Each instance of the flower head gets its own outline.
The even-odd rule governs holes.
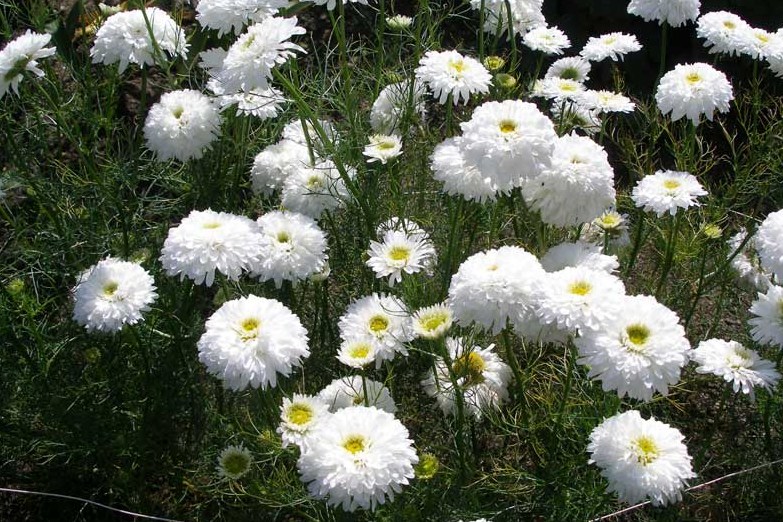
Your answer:
[[[567,57],[561,58],[552,63],[545,73],[545,78],[557,78],[567,80],[575,81],[579,83],[583,83],[589,80],[589,75],[591,67],[590,62],[579,56]]]
[[[523,40],[524,44],[532,50],[536,51],[540,51],[546,54],[562,54],[565,49],[571,46],[571,42],[565,33],[556,27],[539,26],[532,29],[524,35]]]
[[[595,270],[601,270],[611,274],[619,268],[619,263],[616,256],[603,254],[600,246],[582,241],[578,241],[573,243],[567,242],[561,243],[550,248],[540,260],[542,267],[548,272],[555,272],[567,267],[583,266]]]
[[[138,264],[109,257],[95,264],[81,275],[73,292],[74,304],[73,319],[89,331],[117,332],[126,324],[135,324],[143,319],[142,312],[150,311],[150,306],[157,297],[152,276]]]
[[[499,189],[497,183],[482,173],[477,164],[473,163],[464,153],[463,137],[448,138],[443,142],[437,145],[431,157],[431,168],[434,178],[444,184],[443,189],[447,194],[462,196],[465,200],[474,200],[480,203],[489,200],[495,200]]]
[[[603,90],[593,91],[595,90],[587,90],[579,95],[577,101],[581,106],[594,111],[599,114],[605,113],[620,112],[626,113],[631,112],[635,109],[635,104],[627,97],[619,93]]]
[[[402,230],[389,230],[384,232],[381,242],[371,241],[368,256],[367,265],[372,268],[378,278],[387,277],[389,286],[401,281],[403,272],[410,274],[422,271],[429,272],[435,264],[436,258],[436,251],[427,233],[409,233]]]
[[[758,252],[757,235],[749,239],[745,244],[741,251],[737,252],[731,261],[731,265],[737,273],[739,279],[753,288],[759,291],[766,292],[773,283],[775,276],[769,269],[762,265]],[[740,247],[743,243],[748,233],[744,228],[727,241],[730,250],[730,254],[734,254]]]
[[[754,340],[760,344],[783,347],[783,287],[775,285],[771,285],[765,294],[759,293],[757,299],[753,302],[749,311],[754,317],[747,321],[751,326],[751,335]]]
[[[686,22],[695,20],[699,16],[700,0],[631,0],[627,8],[628,13],[642,17],[646,21],[658,21],[660,25],[667,23],[673,27],[679,27],[685,24]]]
[[[602,35],[598,37],[590,37],[580,53],[581,56],[590,61],[601,61],[608,58],[614,61],[622,61],[625,55],[631,52],[639,51],[642,47],[635,36],[619,32],[615,32]]]
[[[775,274],[778,281],[783,281],[783,209],[769,214],[759,227],[754,240],[755,244],[762,267],[766,270]]]
[[[386,19],[386,25],[391,29],[397,31],[403,31],[411,27],[413,23],[413,18],[408,16],[402,15],[394,15]]]
[[[371,363],[375,363],[376,359],[376,348],[374,344],[362,338],[349,338],[341,343],[337,356],[338,360],[349,367],[357,369],[362,369],[366,367]]]
[[[51,35],[34,33],[28,30],[23,34],[7,43],[0,52],[0,99],[11,89],[18,94],[18,86],[23,77],[25,71],[33,73],[36,77],[43,77],[44,73],[38,66],[38,59],[50,57],[56,53],[55,47],[44,47],[51,41]]]
[[[399,125],[410,103],[410,112],[424,118],[426,111],[425,97],[426,93],[426,87],[420,80],[393,83],[383,88],[379,93],[371,108],[370,119],[370,124],[374,132],[381,134],[392,134],[400,132]]]
[[[654,175],[644,176],[632,190],[632,198],[637,207],[643,207],[645,211],[655,212],[659,218],[667,212],[674,216],[679,208],[687,209],[691,206],[700,206],[696,198],[707,194],[695,176],[686,172],[668,171],[657,171]]]
[[[394,296],[375,293],[355,301],[350,304],[338,323],[341,339],[346,340],[363,340],[372,344],[376,351],[376,364],[379,368],[383,360],[392,360],[397,353],[407,356],[408,352],[405,344],[414,338],[411,319],[403,302]]]
[[[329,414],[328,406],[316,397],[295,393],[292,398],[284,398],[280,410],[280,423],[276,431],[282,438],[282,447],[287,447],[290,443],[301,448],[305,444],[315,428]]]
[[[249,22],[259,22],[266,18],[274,16],[279,10],[288,6],[288,0],[200,0],[196,6],[196,18],[203,27],[218,30],[218,37],[227,32],[237,33]]]
[[[746,348],[736,341],[727,341],[719,339],[712,339],[701,342],[690,357],[699,365],[696,370],[699,373],[709,373],[722,377],[726,382],[731,383],[735,393],[741,390],[753,400],[755,387],[770,389],[776,385],[781,376],[772,361],[762,359],[756,351]]]
[[[453,321],[453,311],[445,304],[438,304],[417,310],[413,315],[413,327],[414,331],[419,337],[427,339],[437,339],[443,336],[451,328]]]
[[[435,97],[439,98],[439,103],[445,104],[450,94],[454,105],[458,104],[461,98],[467,103],[473,93],[488,93],[491,82],[491,75],[483,65],[473,58],[464,56],[456,51],[428,51],[421,60],[416,70],[416,78],[426,84]]]
[[[289,139],[284,139],[265,148],[256,155],[251,170],[251,179],[253,191],[257,193],[269,196],[275,191],[282,189],[287,178],[293,173],[308,166],[309,158],[306,146]]]
[[[328,407],[330,412],[336,412],[342,409],[358,405],[364,405],[366,401],[369,405],[392,414],[396,412],[397,408],[388,388],[382,383],[355,375],[346,377],[335,379],[318,394],[318,399]]]
[[[750,30],[749,24],[735,14],[724,11],[716,11],[704,14],[698,19],[696,32],[699,37],[705,39],[704,46],[710,48],[708,53],[725,53],[731,55],[739,55],[742,51],[744,34]]]
[[[686,115],[695,125],[699,125],[701,114],[711,121],[715,110],[722,112],[728,112],[730,108],[730,101],[734,99],[732,87],[725,75],[708,64],[700,63],[692,64],[678,64],[673,70],[666,73],[661,79],[655,95],[656,103],[663,114],[671,113],[671,119],[675,122]]]
[[[286,209],[318,219],[325,210],[334,210],[342,206],[350,196],[348,189],[335,164],[330,160],[322,160],[313,165],[300,161],[295,163],[292,170],[284,181],[281,197],[281,204]],[[355,170],[349,167],[345,172],[352,179],[355,175]]]
[[[375,134],[370,137],[370,142],[364,149],[363,154],[368,157],[367,163],[379,161],[384,164],[402,154],[402,142],[398,135],[389,135]]]
[[[587,451],[592,455],[588,462],[601,468],[601,473],[609,482],[608,491],[617,493],[620,500],[632,504],[649,498],[653,505],[665,505],[682,499],[681,493],[687,479],[695,477],[691,464],[691,458],[683,441],[684,437],[678,430],[652,418],[645,421],[637,411],[631,410],[606,419],[591,432]]]
[[[217,472],[219,476],[229,479],[236,480],[240,478],[250,470],[252,462],[252,454],[241,444],[237,445],[231,445],[222,450],[218,458]]]

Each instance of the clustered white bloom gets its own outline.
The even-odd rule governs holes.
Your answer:
[[[695,176],[686,172],[669,171],[659,171],[654,174],[643,177],[633,189],[632,198],[637,207],[643,207],[645,211],[655,212],[659,218],[667,212],[674,216],[679,208],[687,209],[691,206],[700,206],[696,198],[707,194]]]
[[[564,242],[550,248],[540,260],[542,267],[548,272],[555,272],[568,267],[582,266],[590,269],[603,271],[611,273],[617,270],[619,266],[617,256],[603,254],[601,246],[580,240],[576,242]]]
[[[646,21],[658,21],[660,25],[666,23],[674,27],[679,27],[685,24],[686,22],[695,20],[699,16],[700,0],[631,0],[627,8],[628,13],[642,17]]]
[[[374,293],[351,303],[343,315],[339,320],[338,325],[342,340],[362,340],[371,343],[376,351],[376,366],[380,367],[383,361],[393,359],[397,353],[407,356],[408,352],[405,343],[411,341],[414,337],[411,319],[404,303],[396,297],[383,294]]]
[[[7,43],[0,52],[0,100],[10,89],[18,94],[18,86],[23,77],[25,71],[33,73],[36,77],[43,77],[44,73],[38,66],[38,59],[50,57],[55,54],[56,49],[52,47],[44,47],[51,41],[51,35],[34,33],[28,30],[23,34]]]
[[[656,103],[663,114],[671,113],[671,119],[675,121],[686,116],[697,126],[700,122],[701,115],[712,121],[715,109],[719,112],[728,112],[730,108],[730,101],[734,99],[732,87],[725,74],[704,63],[694,63],[692,64],[677,64],[673,70],[666,73],[661,79],[655,94]]]
[[[474,58],[465,56],[456,51],[428,51],[420,61],[416,71],[416,78],[425,84],[441,104],[445,104],[451,95],[452,104],[457,105],[462,98],[466,104],[469,100],[472,93],[488,93],[491,82],[491,75],[483,65]]]
[[[402,142],[399,136],[393,135],[374,134],[370,136],[369,143],[364,149],[363,154],[368,157],[367,163],[378,162],[384,164],[402,154]]]
[[[696,32],[699,37],[706,40],[703,46],[710,47],[709,53],[725,53],[731,55],[738,55],[742,53],[744,36],[750,29],[749,24],[737,15],[724,11],[717,11],[704,14],[698,19]]]
[[[524,35],[523,41],[526,46],[535,51],[540,51],[546,54],[562,54],[564,50],[571,46],[571,42],[565,33],[556,27],[539,26],[532,29]]]
[[[317,398],[328,407],[330,412],[335,412],[356,405],[372,406],[392,414],[396,412],[397,408],[388,388],[382,383],[355,375],[347,377],[335,379],[318,394]]]
[[[288,6],[288,0],[200,0],[196,6],[196,18],[203,27],[218,30],[218,37],[227,32],[237,33],[249,22],[259,22],[266,18],[274,16],[279,10]]]
[[[378,278],[388,277],[388,283],[390,287],[402,280],[402,273],[412,274],[422,271],[431,273],[436,261],[436,252],[428,234],[421,229],[416,224],[406,230],[398,226],[382,232],[381,241],[370,241],[367,264],[376,274]]]
[[[471,7],[476,10],[484,8],[485,12],[485,21],[483,29],[487,32],[500,35],[506,34],[509,39],[514,37],[518,34],[524,34],[533,29],[546,23],[542,10],[544,0],[489,0],[470,0]],[[511,21],[511,27],[509,30],[509,17]]]
[[[769,214],[758,228],[755,238],[755,244],[762,266],[767,270],[775,275],[778,281],[783,281],[783,209]]]
[[[287,447],[290,443],[301,448],[306,444],[309,437],[318,425],[328,414],[328,406],[317,397],[294,393],[292,398],[284,398],[280,410],[281,421],[276,431],[282,437],[282,447]]]
[[[751,334],[753,339],[760,344],[776,346],[783,348],[783,287],[775,285],[771,285],[765,294],[759,293],[756,300],[751,304],[750,313],[755,316],[747,321],[751,326]]]
[[[746,348],[736,341],[727,341],[719,339],[710,339],[700,343],[691,356],[692,360],[699,364],[696,372],[713,374],[723,378],[726,382],[731,383],[735,394],[741,390],[753,400],[755,387],[761,387],[769,390],[775,386],[781,377],[780,373],[775,369],[775,364],[771,361],[761,358],[756,351]]]
[[[731,265],[736,271],[740,281],[744,282],[759,291],[766,292],[773,283],[775,276],[770,270],[762,265],[758,252],[757,241],[757,237],[755,235],[745,242],[744,247],[735,255],[731,261]],[[744,228],[727,241],[730,250],[729,255],[734,254],[740,247],[743,243],[748,233]]]
[[[577,56],[578,57],[567,57],[561,58],[553,62],[547,70],[545,74],[545,78],[557,78],[565,80],[569,80],[583,83],[589,80],[589,76],[591,65],[589,61]]]
[[[450,307],[445,304],[438,304],[417,310],[413,315],[413,327],[414,331],[419,337],[427,339],[439,339],[451,328],[453,321],[453,313]]]
[[[613,32],[597,37],[590,37],[580,53],[581,56],[590,61],[601,61],[608,58],[614,61],[622,61],[625,55],[629,53],[639,51],[642,47],[635,36],[618,32]]]
[[[635,103],[622,94],[604,90],[585,90],[578,98],[578,102],[581,106],[594,111],[598,114],[616,112],[621,112],[625,113],[632,112],[635,108]]]

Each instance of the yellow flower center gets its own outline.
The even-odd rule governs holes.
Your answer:
[[[627,327],[626,330],[627,339],[634,346],[629,347],[629,351],[636,352],[640,352],[643,350],[640,350],[646,343],[649,338],[651,332],[650,332],[649,328],[642,324],[635,324]]]
[[[558,85],[562,91],[569,92],[575,92],[577,89],[576,85],[566,82],[562,82]]]
[[[389,150],[395,148],[396,144],[396,143],[390,140],[384,140],[386,141],[381,141],[376,144],[376,147],[381,150]]]
[[[616,38],[612,36],[608,37],[605,37],[602,41],[604,44],[609,45],[613,44],[616,42]]]
[[[696,72],[692,72],[687,75],[686,74],[685,80],[690,84],[694,84],[699,83],[702,79],[700,75]]]
[[[659,449],[653,440],[646,436],[642,436],[633,441],[633,446],[636,453],[637,461],[644,466],[649,465],[657,459],[659,455]]]
[[[299,426],[307,424],[313,417],[313,413],[312,409],[309,405],[301,403],[295,403],[288,408],[287,415],[290,422]]]
[[[501,120],[499,123],[499,129],[501,133],[506,134],[511,133],[516,131],[517,126],[515,122],[511,120]]]
[[[723,22],[723,26],[728,29],[730,30],[734,30],[736,27],[736,25],[731,21],[727,20]]]
[[[411,249],[405,246],[393,246],[389,251],[388,255],[391,260],[399,262],[400,261],[409,261],[411,254]]]
[[[205,229],[216,229],[220,227],[221,227],[221,223],[217,222],[207,222],[201,226]]]
[[[670,179],[664,181],[663,186],[668,190],[674,190],[680,187],[681,185],[680,181]]]
[[[458,74],[462,74],[466,68],[464,61],[460,59],[461,60],[456,60],[448,62],[448,67]]]
[[[366,343],[360,342],[353,345],[349,348],[349,354],[352,358],[361,359],[366,357],[370,351],[370,345]]]
[[[348,452],[354,455],[364,450],[366,446],[365,438],[361,435],[353,435],[344,440],[342,445]]]
[[[306,185],[308,189],[314,189],[321,188],[322,186],[322,181],[320,176],[313,175],[308,178]]]
[[[388,320],[385,316],[377,315],[372,317],[369,321],[369,328],[373,333],[377,334],[383,332],[388,328],[389,324]]]
[[[471,353],[460,356],[454,362],[451,369],[460,377],[464,377],[467,384],[481,383],[484,379],[483,374],[486,364],[479,354],[475,352],[471,352]]]
[[[449,317],[448,313],[442,312],[436,312],[429,315],[421,318],[420,324],[423,329],[427,331],[433,331],[437,329],[448,321]]]
[[[277,241],[281,243],[286,243],[290,242],[291,238],[287,231],[282,231],[277,234]]]
[[[568,292],[572,294],[582,296],[586,295],[591,292],[592,286],[589,282],[585,281],[577,281],[568,286]]]
[[[493,263],[494,264],[489,265],[487,268],[488,271],[494,271],[498,270],[499,266],[498,265]]]
[[[182,115],[184,112],[184,108],[182,107],[177,107],[172,111],[172,115],[176,118],[179,119]]]
[[[110,281],[105,284],[102,289],[104,296],[109,297],[113,296],[117,290],[118,289],[118,285],[115,281]]]
[[[600,217],[600,222],[603,228],[615,228],[620,224],[620,220],[618,216],[611,214],[606,215]]]
[[[258,337],[258,330],[260,326],[260,321],[256,318],[247,318],[240,323],[240,339],[243,341],[247,341],[255,339]]]
[[[756,33],[755,36],[757,40],[763,44],[767,44],[768,43],[770,38],[767,34],[763,33]]]

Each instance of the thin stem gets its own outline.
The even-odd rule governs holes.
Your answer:
[[[514,354],[513,345],[509,331],[509,327],[507,327],[502,330],[502,337],[504,346],[506,351],[506,355],[512,370],[516,384],[517,390],[517,401],[521,401],[524,395],[524,386],[519,363],[515,353]]]
[[[662,26],[661,37],[660,62],[659,70],[658,79],[662,78],[666,70],[666,57],[668,34],[668,23],[663,22]]]
[[[681,212],[677,212],[672,218],[670,222],[669,234],[667,240],[664,258],[660,276],[655,293],[656,298],[659,297],[664,285],[672,266],[678,233],[681,220]]]
[[[644,230],[645,215],[641,210],[638,215],[636,230],[634,236],[634,240],[631,253],[628,262],[622,276],[627,277],[634,266],[641,247]]]

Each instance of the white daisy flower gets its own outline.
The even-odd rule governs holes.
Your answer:
[[[676,121],[685,116],[692,121],[694,125],[699,125],[701,115],[712,121],[715,110],[719,112],[728,112],[730,108],[730,101],[734,99],[732,87],[725,75],[708,64],[700,63],[675,65],[674,70],[667,72],[661,79],[655,95],[656,102],[663,115],[670,113],[672,121]]]
[[[289,5],[288,0],[200,0],[196,5],[196,18],[203,27],[217,30],[219,37],[228,32],[237,33],[249,22],[259,22],[266,18],[273,16]]]
[[[746,348],[736,341],[727,341],[719,339],[712,339],[701,342],[690,357],[699,365],[696,370],[699,373],[707,373],[716,375],[723,378],[726,382],[731,383],[735,394],[741,390],[753,400],[755,399],[754,388],[761,387],[770,390],[775,387],[781,376],[772,361],[762,359],[756,351]]]
[[[418,337],[432,340],[441,338],[451,328],[453,321],[453,313],[450,307],[445,303],[431,306],[420,309],[413,314],[413,329]]]
[[[285,139],[265,148],[256,155],[251,170],[251,178],[252,188],[255,193],[269,196],[276,191],[282,189],[286,180],[291,173],[308,167],[309,159],[307,147],[291,140]]]
[[[596,329],[583,331],[579,337],[574,339],[580,355],[578,362],[589,367],[588,377],[600,380],[604,391],[616,390],[619,397],[627,396],[639,400],[650,400],[656,391],[666,396],[669,387],[679,381],[682,367],[687,363],[690,346],[676,313],[649,296],[623,296],[620,302],[620,307],[616,314],[604,318]]]
[[[614,273],[620,266],[616,255],[604,255],[600,246],[582,241],[566,242],[551,247],[540,260],[542,267],[548,272],[555,272],[568,267],[582,266],[594,270],[604,271],[608,273]]]
[[[607,490],[616,493],[621,501],[632,504],[648,499],[656,506],[672,503],[681,500],[686,480],[695,477],[691,464],[691,458],[683,441],[684,437],[678,430],[653,418],[645,421],[637,411],[633,410],[616,415],[605,420],[591,432],[587,451],[592,455],[588,462],[601,468],[601,473],[609,482]]]
[[[408,16],[402,15],[395,15],[386,18],[386,26],[393,30],[398,31],[402,31],[411,27],[413,23],[413,18]]]
[[[540,51],[546,54],[562,54],[564,50],[570,47],[571,43],[568,37],[563,31],[556,27],[539,26],[532,29],[524,35],[523,40],[524,44],[532,50],[536,51]]]
[[[298,317],[280,302],[276,300],[249,295],[249,296],[227,301],[206,321],[205,330],[198,342],[199,360],[206,366],[209,373],[220,378],[226,388],[240,392],[248,386],[265,389],[276,386],[278,374],[288,377],[295,366],[301,366],[303,358],[309,357],[308,336]]]
[[[44,72],[38,67],[38,60],[52,56],[57,50],[53,47],[45,47],[51,41],[51,35],[34,33],[28,29],[25,33],[7,43],[0,52],[0,99],[10,90],[18,94],[18,86],[22,79],[25,71],[29,72],[39,78],[44,76]]]
[[[739,33],[740,41],[740,52],[747,55],[756,60],[783,59],[783,37],[778,33],[773,33],[760,28],[750,27],[749,30]]]
[[[590,62],[581,57],[576,56],[574,57],[566,57],[558,59],[550,65],[545,74],[545,78],[556,78],[575,81],[580,83],[584,83],[589,80],[589,75],[591,67]]]
[[[246,217],[209,210],[203,211],[193,210],[178,226],[170,228],[162,249],[160,260],[168,275],[180,275],[181,279],[187,277],[194,280],[195,284],[205,283],[207,287],[213,284],[216,270],[222,273],[232,280],[237,280],[244,269],[248,270],[258,262],[261,238],[254,222]]]
[[[150,108],[143,129],[146,146],[155,153],[158,160],[163,161],[173,158],[184,162],[190,159],[199,159],[220,135],[221,117],[218,109],[210,98],[195,90],[181,90],[164,93],[160,100]]]
[[[497,0],[470,0],[471,7],[476,10],[480,9],[482,5],[485,10],[485,16],[484,31],[499,35],[508,34],[508,39],[518,34],[522,35],[536,27],[546,25],[546,21],[542,12],[544,0]],[[508,6],[510,6],[511,16],[511,31],[509,31],[509,21]]]
[[[659,25],[666,23],[674,27],[679,27],[686,24],[687,22],[696,20],[699,16],[700,0],[631,0],[627,8],[627,13],[642,17],[646,21],[658,21]]]
[[[402,154],[402,142],[399,136],[393,135],[388,135],[376,134],[369,137],[369,144],[364,149],[363,154],[369,158],[366,162],[370,163],[378,161],[384,164]]]
[[[754,340],[762,345],[766,345],[783,347],[783,287],[775,285],[771,285],[765,294],[759,293],[756,300],[752,304],[749,312],[755,316],[748,320],[749,325],[751,325],[751,335]]]
[[[464,402],[469,412],[478,420],[486,410],[497,409],[508,397],[507,387],[512,377],[512,369],[493,352],[494,344],[484,348],[466,345],[464,339],[450,337],[445,340],[451,363],[451,370],[442,357],[436,357],[434,370],[421,383],[428,395],[436,398],[439,406],[445,415],[454,415],[456,408],[456,393],[450,377],[450,370],[455,374],[457,383],[464,395]]]
[[[467,200],[474,200],[480,203],[487,201],[495,201],[499,188],[492,178],[483,174],[476,165],[469,160],[464,153],[464,143],[462,137],[447,138],[444,142],[437,145],[431,157],[431,167],[434,179],[444,183],[443,190],[448,194],[460,196]]]
[[[766,292],[773,283],[774,274],[762,265],[758,254],[757,241],[757,236],[754,236],[747,242],[742,250],[734,256],[731,261],[731,265],[737,273],[739,280],[759,291]],[[747,234],[746,230],[742,229],[727,241],[730,255],[736,251],[743,242]]]
[[[150,7],[143,10],[134,10],[116,13],[110,16],[97,31],[94,43],[90,51],[93,63],[111,64],[119,62],[119,72],[122,73],[131,62],[142,67],[155,64],[161,57],[161,50],[173,57],[179,56],[186,59],[188,48],[185,33],[177,23],[164,11],[155,7]]]
[[[629,53],[641,50],[642,46],[634,35],[617,32],[613,32],[596,37],[590,37],[580,53],[580,55],[587,60],[597,62],[609,58],[613,61],[622,61],[625,55]]]
[[[556,101],[559,103],[569,100],[576,101],[585,90],[584,85],[578,81],[564,78],[554,77],[550,77],[535,81],[530,96],[535,97],[542,97]]]
[[[365,400],[371,406],[392,414],[396,412],[397,408],[388,388],[381,383],[373,380],[354,375],[335,379],[318,394],[318,399],[328,407],[330,412],[335,412],[352,406],[365,405]]]
[[[250,470],[252,463],[252,456],[249,450],[245,448],[242,444],[237,445],[231,445],[222,450],[218,458],[217,472],[220,477],[233,480],[237,480],[243,476]]]
[[[114,332],[121,330],[125,324],[134,324],[143,320],[142,313],[150,310],[150,306],[157,298],[153,277],[139,264],[108,257],[85,271],[79,278],[73,292],[74,305],[73,319],[89,331]]]
[[[769,66],[769,69],[779,78],[783,78],[783,54],[774,53],[769,55],[765,58]],[[774,37],[776,42],[783,42],[783,27],[775,33]]]
[[[299,162],[294,171],[290,172],[283,185],[281,197],[281,204],[286,209],[319,219],[323,212],[334,210],[342,206],[351,197],[348,189],[337,168],[332,161],[328,160],[318,161],[313,167]],[[355,175],[355,169],[347,168],[347,173],[352,179]]]
[[[327,159],[323,153],[326,145],[315,127],[310,121],[306,121],[306,130],[301,119],[294,119],[284,126],[282,137],[285,140],[289,140],[312,149],[316,159]],[[318,125],[320,126],[329,142],[335,144],[340,140],[337,132],[332,123],[326,120],[317,120]]]
[[[667,212],[674,216],[679,208],[687,209],[692,206],[700,206],[696,198],[708,194],[698,181],[696,177],[686,172],[669,171],[658,171],[654,174],[643,177],[632,190],[632,198],[637,207],[642,207],[646,211],[656,213],[658,217],[662,217]]]
[[[402,280],[402,273],[412,274],[422,271],[430,273],[436,261],[436,251],[427,234],[409,234],[403,231],[391,230],[384,233],[381,242],[375,241],[370,241],[370,247],[367,253],[369,257],[366,263],[376,274],[378,278],[388,277],[388,283],[390,287]]]
[[[452,102],[456,106],[462,98],[466,104],[469,100],[471,94],[480,93],[488,93],[492,79],[490,74],[482,64],[473,58],[464,56],[456,51],[428,51],[420,61],[416,71],[416,79],[425,83],[441,105],[445,104],[449,95],[452,95]]]
[[[283,448],[293,444],[301,449],[306,443],[316,427],[329,413],[328,406],[316,397],[295,393],[292,398],[285,397],[280,408],[280,423],[275,432],[281,435]]]
[[[629,98],[619,93],[605,90],[585,90],[576,100],[581,106],[594,111],[598,114],[606,113],[619,112],[626,113],[635,111],[635,104]]]
[[[221,111],[236,106],[236,115],[253,116],[263,120],[277,117],[282,111],[282,105],[286,100],[280,91],[274,88],[265,90],[255,89],[248,92],[240,92],[233,94],[225,94],[225,90],[220,82],[215,78],[211,78],[207,84],[207,88],[216,95],[218,104]]]
[[[715,11],[703,15],[698,19],[696,31],[698,37],[705,39],[704,46],[709,48],[709,53],[724,53],[730,55],[740,55],[744,39],[742,35],[750,30],[749,24],[737,15],[726,11]]]
[[[758,229],[754,239],[755,244],[761,264],[767,271],[774,273],[778,281],[783,281],[783,209],[769,214],[764,220]]]
[[[413,115],[418,115],[422,120],[426,114],[426,86],[419,80],[412,81],[408,80],[403,82],[393,83],[383,88],[379,93],[371,108],[370,117],[370,124],[374,132],[381,134],[394,134],[400,132],[399,125],[407,109]]]
[[[278,289],[284,279],[295,283],[321,271],[327,259],[326,251],[327,247],[326,235],[312,218],[295,212],[271,211],[257,219],[260,236],[260,253],[258,263],[252,267],[252,273],[262,281],[273,280]]]
[[[391,414],[372,407],[355,406],[340,410],[323,421],[314,432],[311,443],[304,448],[297,464],[302,482],[308,483],[309,495],[318,498],[326,498],[329,505],[340,505],[344,511],[352,512],[359,508],[374,510],[377,506],[393,499],[414,476],[414,466],[419,460],[406,428]]]
[[[338,325],[342,340],[364,340],[372,343],[376,350],[376,366],[380,367],[383,361],[393,359],[397,353],[407,356],[408,352],[405,344],[414,338],[411,318],[403,302],[397,298],[389,295],[373,293],[351,303],[339,320]]]
[[[340,362],[352,368],[359,369],[363,369],[376,361],[376,349],[374,344],[362,338],[352,338],[343,341],[338,351],[337,358]]]

